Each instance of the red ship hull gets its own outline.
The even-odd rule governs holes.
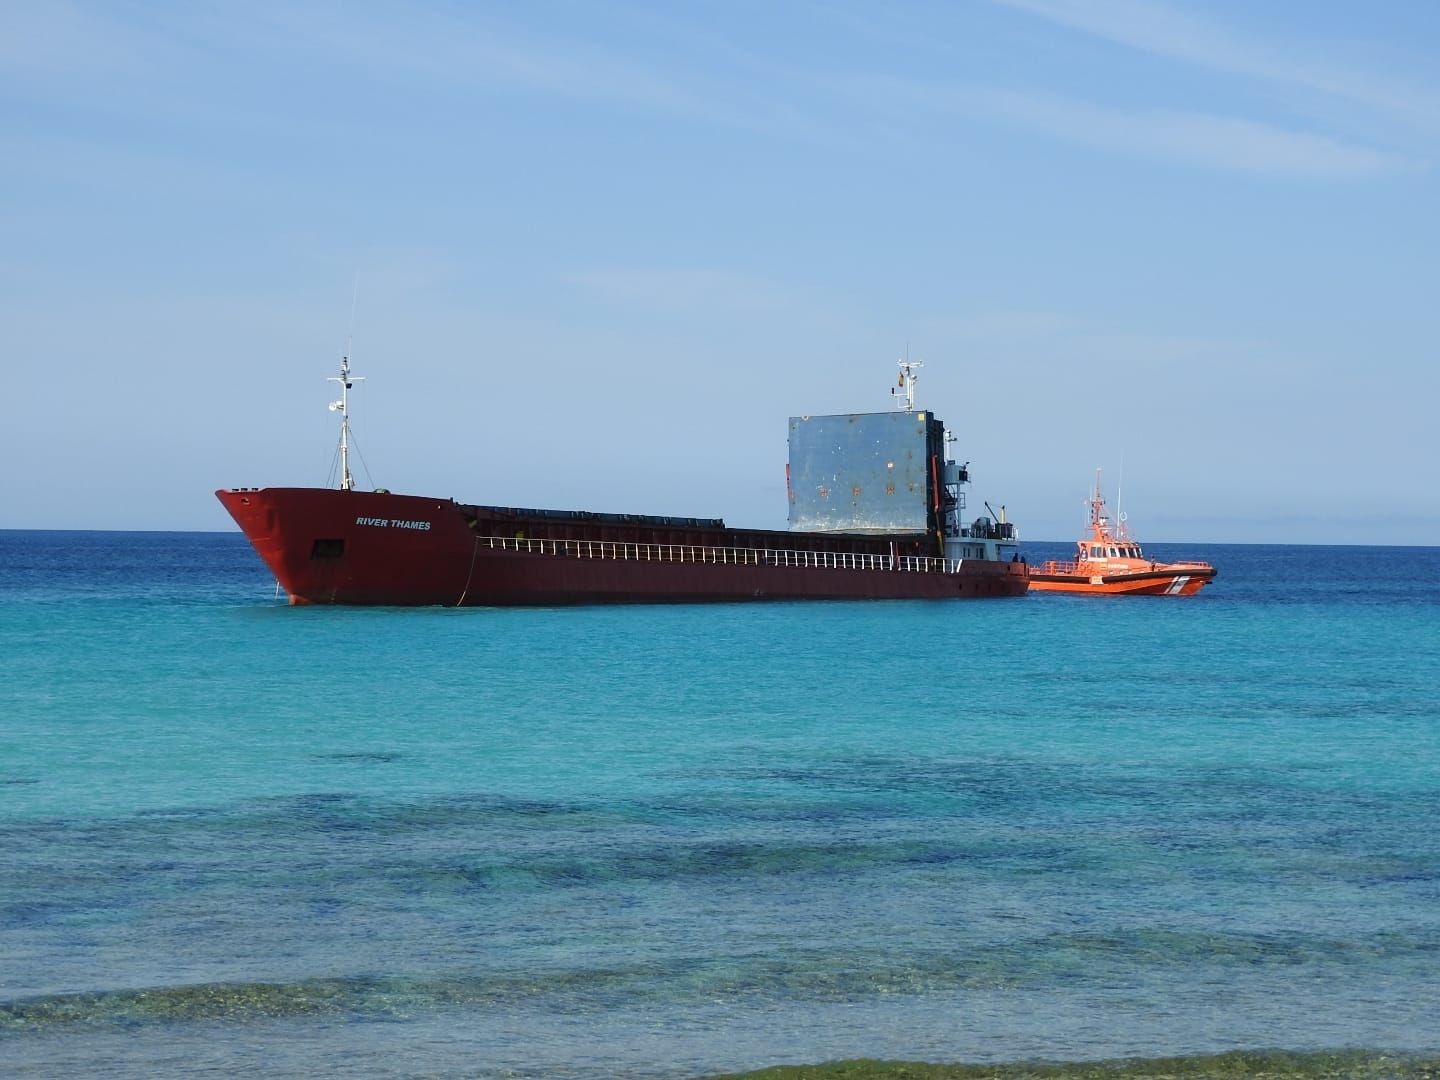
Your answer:
[[[978,559],[950,561],[928,557],[930,538],[909,534],[886,536],[731,529],[716,521],[578,514],[463,505],[448,500],[374,492],[302,488],[224,489],[215,492],[295,604],[489,606],[809,599],[951,599],[1024,595],[1029,582],[1024,564]]]

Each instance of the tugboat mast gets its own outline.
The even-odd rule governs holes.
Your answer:
[[[348,355],[342,355],[339,376],[328,377],[326,381],[334,381],[340,384],[342,392],[340,400],[330,403],[329,410],[339,412],[341,417],[341,430],[339,448],[341,467],[340,489],[347,491],[354,489],[354,480],[348,464],[349,440],[348,405],[348,390],[352,388],[354,382],[364,381],[364,378],[350,375]]]

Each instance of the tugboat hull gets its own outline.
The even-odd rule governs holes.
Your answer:
[[[1175,564],[1166,564],[1152,571],[1090,574],[1048,572],[1045,566],[1030,573],[1030,589],[1038,591],[1107,594],[1144,595],[1193,595],[1215,577],[1214,567],[1199,563],[1192,568],[1183,568]]]

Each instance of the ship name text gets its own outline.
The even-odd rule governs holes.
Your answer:
[[[355,524],[361,526],[397,528],[424,531],[431,530],[431,523],[427,521],[422,521],[366,517],[356,517]]]

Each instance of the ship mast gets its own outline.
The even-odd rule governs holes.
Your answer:
[[[339,412],[341,419],[341,428],[339,448],[341,467],[340,489],[347,491],[354,489],[354,480],[348,464],[349,442],[348,399],[348,390],[352,388],[354,382],[364,381],[364,377],[351,376],[348,355],[342,355],[339,376],[328,377],[327,381],[339,382],[342,391],[340,400],[330,403],[329,410]]]
[[[915,391],[915,385],[919,377],[915,372],[924,362],[919,360],[913,361],[906,358],[898,361],[901,373],[896,387],[891,388],[890,392],[895,401],[897,408],[902,408],[908,413],[913,412]]]
[[[1091,525],[1095,532],[1096,536],[1109,535],[1109,519],[1105,508],[1105,504],[1101,491],[1101,469],[1097,466],[1095,481],[1090,501],[1091,519]]]

